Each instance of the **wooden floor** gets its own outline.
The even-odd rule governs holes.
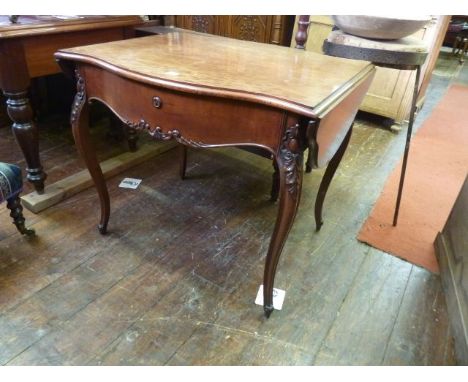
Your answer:
[[[265,256],[278,206],[269,202],[272,165],[267,160],[237,149],[189,151],[188,180],[178,179],[177,150],[173,150],[128,171],[108,181],[112,210],[108,236],[102,236],[97,232],[98,198],[93,188],[36,215],[26,211],[28,225],[36,230],[37,238],[29,239],[16,234],[3,205],[0,212],[0,363],[11,365],[450,365],[455,363],[444,297],[439,276],[358,242],[356,235],[378,196],[387,177],[402,153],[405,131],[398,134],[378,127],[375,122],[359,118],[347,153],[330,189],[324,208],[325,224],[319,233],[314,232],[313,205],[322,170],[306,175],[301,206],[278,267],[276,287],[287,290],[284,306],[267,320],[254,300],[262,279]],[[42,130],[42,156],[52,181],[81,166],[69,136]],[[24,165],[7,129],[0,129],[0,158],[5,161],[18,161]],[[419,125],[443,93],[451,79],[435,78],[426,106],[418,118]],[[96,140],[103,156],[123,150],[123,145],[105,140],[97,131]],[[120,189],[117,185],[123,177],[142,178],[143,182],[137,190]]]

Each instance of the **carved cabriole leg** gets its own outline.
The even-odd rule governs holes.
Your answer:
[[[28,97],[27,90],[22,91],[10,92],[4,91],[4,94],[7,99],[7,111],[9,116],[13,122],[12,127],[12,131],[20,148],[22,151],[27,164],[26,175],[28,181],[32,183],[38,193],[42,194],[44,189],[44,182],[47,176],[44,171],[40,162],[39,151],[39,146],[38,131],[33,119],[33,114]]]
[[[280,255],[295,217],[300,199],[302,185],[303,165],[303,150],[299,141],[299,124],[287,129],[283,137],[280,149],[275,159],[279,172],[279,189],[280,199],[277,219],[266,258],[264,277],[264,311],[267,318],[273,310],[273,287],[276,270]]]
[[[187,155],[187,148],[185,145],[181,144],[179,146],[179,157],[180,155],[179,170],[180,177],[183,181],[185,178],[186,171]]]
[[[10,215],[13,219],[13,223],[21,234],[30,236],[35,234],[35,231],[31,229],[27,229],[25,226],[25,219],[22,213],[23,209],[21,204],[19,195],[7,200],[7,208],[11,210]]]
[[[329,186],[338,167],[345,152],[351,137],[352,133],[352,129],[353,125],[352,124],[346,135],[339,148],[335,154],[330,161],[326,169],[320,185],[315,204],[315,211],[316,231],[319,231],[323,223],[322,216],[322,209],[325,197],[328,190]]]
[[[99,194],[101,209],[100,223],[98,227],[101,234],[107,233],[107,226],[110,214],[110,204],[108,191],[103,174],[96,156],[96,154],[90,139],[88,118],[89,120],[89,113],[85,88],[85,83],[78,70],[75,70],[75,75],[77,82],[77,92],[72,106],[71,117],[70,121],[75,142],[78,150],[82,158],[85,162]]]

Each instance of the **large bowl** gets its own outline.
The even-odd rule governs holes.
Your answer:
[[[365,38],[389,40],[398,39],[411,35],[426,25],[431,20],[431,16],[417,16],[407,17],[403,16],[387,17],[367,15],[334,15],[332,18],[338,28],[349,34]]]

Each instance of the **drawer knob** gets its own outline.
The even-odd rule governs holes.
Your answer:
[[[153,106],[158,109],[162,107],[162,101],[160,97],[158,96],[154,96],[153,99]]]

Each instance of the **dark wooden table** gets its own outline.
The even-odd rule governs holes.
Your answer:
[[[101,211],[99,229],[102,234],[106,233],[110,214],[109,194],[94,150],[89,139],[88,116],[88,102],[97,100],[106,104],[130,127],[147,131],[155,138],[161,140],[175,140],[183,145],[200,148],[231,146],[255,147],[270,153],[279,173],[279,205],[277,218],[267,255],[264,274],[264,311],[268,317],[273,309],[273,283],[280,255],[298,209],[302,187],[303,153],[308,147],[312,153],[312,163],[315,168],[328,165],[319,194],[320,211],[329,184],[349,140],[353,121],[359,105],[370,86],[375,70],[373,65],[366,62],[341,59],[290,48],[256,43],[177,30],[172,33],[95,45],[61,50],[55,54],[63,70],[77,79],[77,93],[72,107],[71,122],[76,144],[90,172],[100,197]]]
[[[0,86],[6,98],[8,114],[13,122],[12,129],[16,139],[24,155],[27,165],[27,179],[34,184],[35,189],[39,192],[43,193],[46,176],[40,161],[38,132],[33,119],[33,111],[30,105],[28,94],[31,79],[33,78],[61,72],[54,59],[53,55],[58,49],[89,44],[119,40],[133,36],[133,31],[131,27],[142,24],[142,19],[137,16],[71,16],[67,17],[53,16],[19,16],[17,23],[12,23],[7,16],[0,16]]]

